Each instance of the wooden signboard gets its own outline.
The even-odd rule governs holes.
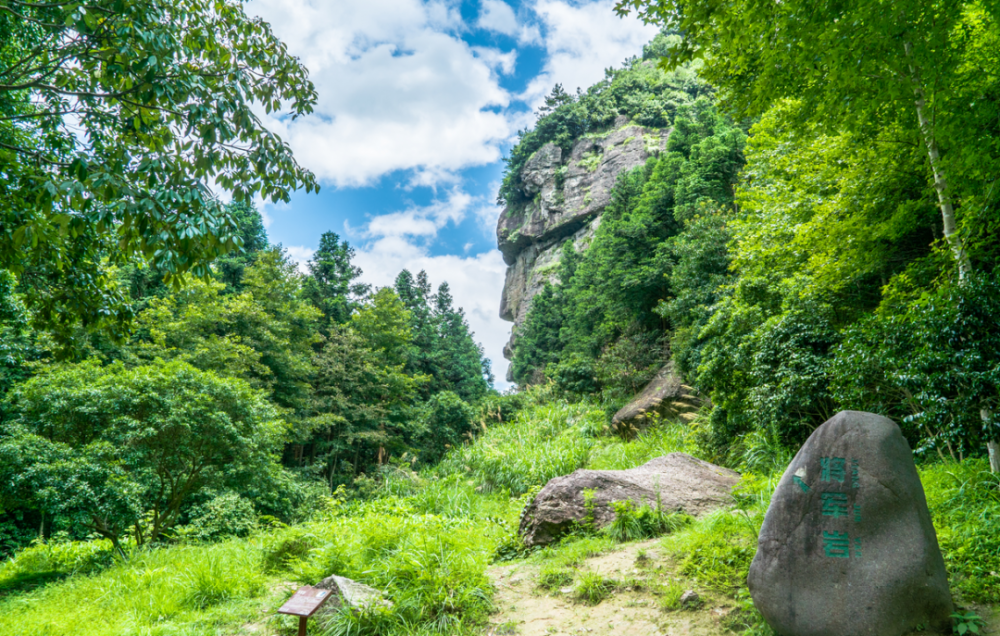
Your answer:
[[[332,591],[306,586],[298,589],[292,597],[279,609],[277,613],[300,616],[299,629],[299,636],[305,636],[307,619],[315,613],[332,595]]]

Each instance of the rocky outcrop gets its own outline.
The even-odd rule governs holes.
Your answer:
[[[755,605],[775,632],[788,636],[899,636],[917,627],[946,628],[953,608],[945,567],[911,450],[895,422],[875,414],[847,410],[836,415],[814,431],[796,455],[776,487],[759,533],[758,548],[749,571],[748,586]]]
[[[322,612],[331,613],[346,605],[355,610],[368,610],[377,606],[392,607],[392,603],[386,599],[381,591],[347,578],[335,575],[331,575],[315,585],[316,588],[329,590],[333,593],[328,601],[323,605]]]
[[[619,174],[644,164],[650,157],[664,149],[669,129],[651,129],[631,124],[621,116],[609,132],[602,134],[590,134],[576,141],[568,153],[552,143],[542,146],[525,164],[521,173],[522,191],[529,200],[528,204],[510,205],[502,211],[497,228],[498,245],[508,266],[501,304],[501,317],[519,326],[527,315],[532,298],[544,287],[545,281],[555,281],[561,246],[568,240],[573,240],[578,250],[586,250],[599,223],[601,213],[610,201],[611,190]],[[504,354],[510,358],[509,345]]]
[[[672,453],[630,470],[578,470],[569,475],[550,480],[524,511],[519,530],[527,546],[549,543],[569,530],[576,524],[591,521],[598,528],[608,525],[616,518],[611,503],[628,500],[640,505],[660,506],[662,510],[682,512],[697,516],[725,505],[730,502],[730,491],[740,478],[738,473],[695,458],[683,453]],[[584,498],[584,491],[593,491],[591,504]]]
[[[693,389],[683,383],[682,379],[676,372],[672,362],[667,364],[645,388],[642,392],[616,413],[612,419],[612,426],[619,435],[630,438],[660,417],[667,418],[675,418],[687,421],[693,419],[700,403]]]

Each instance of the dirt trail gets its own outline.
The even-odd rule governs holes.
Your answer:
[[[596,635],[613,634],[617,636],[719,636],[731,633],[722,625],[722,619],[732,611],[732,605],[698,590],[704,603],[698,610],[662,611],[657,598],[644,584],[662,584],[675,577],[670,563],[658,553],[658,539],[624,546],[618,550],[586,559],[579,568],[579,572],[594,572],[609,578],[636,583],[628,588],[617,590],[599,604],[591,606],[575,600],[571,587],[550,591],[538,589],[536,582],[540,565],[524,563],[496,566],[487,571],[497,590],[495,601],[498,611],[491,620],[487,635],[515,634],[519,636]],[[646,559],[636,562],[640,550],[646,553]]]
[[[495,600],[497,611],[491,618],[486,636],[516,635],[521,636],[581,636],[586,635],[645,636],[732,636],[734,632],[726,628],[725,619],[735,610],[733,601],[697,588],[688,582],[685,588],[694,587],[704,603],[698,608],[667,611],[660,609],[658,598],[647,586],[677,580],[674,564],[659,552],[659,539],[624,545],[617,550],[586,559],[579,567],[579,572],[594,572],[606,577],[638,583],[630,588],[617,590],[597,605],[586,605],[574,598],[572,588],[541,590],[537,584],[540,564],[524,563],[494,566],[487,571],[496,588]],[[986,620],[986,626],[980,633],[984,636],[1000,636],[1000,607],[974,604],[967,606]],[[639,552],[645,553],[646,560],[636,561]],[[930,636],[929,632],[921,632],[919,636]]]

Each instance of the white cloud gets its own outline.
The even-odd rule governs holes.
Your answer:
[[[515,69],[517,56],[517,51],[512,51],[504,53],[497,49],[486,47],[471,47],[476,56],[499,73],[505,75],[509,75],[513,73]]]
[[[437,200],[426,206],[415,206],[402,211],[377,216],[368,224],[364,235],[370,238],[399,237],[432,237],[449,222],[457,224],[464,219],[469,208],[477,199],[459,189],[453,189],[445,200]]]
[[[416,170],[421,174],[414,185],[433,185],[437,176],[447,180],[450,173],[469,166],[492,163],[500,158],[499,144],[509,138],[513,132],[505,116],[496,110],[508,107],[511,96],[498,85],[499,74],[513,71],[514,53],[467,45],[457,34],[464,27],[456,8],[441,2],[424,3],[417,0],[348,0],[332,3],[315,0],[253,0],[248,9],[271,23],[276,33],[308,67],[319,96],[314,114],[295,120],[269,116],[264,123],[288,141],[301,164],[314,171],[321,180],[336,186],[361,186],[395,170]]]
[[[534,6],[534,11],[543,25],[545,34],[543,44],[547,53],[547,59],[542,73],[532,80],[520,98],[536,108],[556,83],[561,83],[568,92],[575,92],[577,87],[585,89],[603,78],[605,68],[618,66],[628,57],[641,54],[642,46],[654,37],[658,30],[656,26],[646,25],[632,16],[619,20],[613,13],[614,1],[608,0],[586,3],[568,2],[564,0],[538,0]]]
[[[507,4],[501,0],[483,0],[481,7],[481,12],[478,21],[478,26],[484,29],[508,35],[513,35],[517,33],[519,29],[518,21],[512,8]]]
[[[304,246],[286,246],[285,249],[290,258],[297,263],[299,271],[303,273],[308,273],[307,262],[312,258],[316,251],[315,249]]]

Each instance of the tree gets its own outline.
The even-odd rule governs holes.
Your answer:
[[[416,413],[411,409],[418,389],[426,380],[426,376],[412,376],[405,373],[402,364],[386,365],[381,355],[372,348],[373,339],[363,336],[347,325],[333,325],[322,350],[315,356],[314,401],[315,415],[311,420],[313,431],[304,450],[323,470],[332,491],[338,473],[351,477],[389,459],[386,450],[403,450],[411,435]]]
[[[138,545],[156,540],[179,519],[184,504],[197,492],[208,487],[241,486],[230,482],[233,475],[253,476],[254,471],[267,471],[273,468],[286,426],[264,395],[241,380],[219,377],[178,361],[128,369],[122,363],[104,367],[92,362],[51,367],[17,388],[10,400],[17,410],[16,422],[4,427],[0,445],[1,493],[53,513],[79,519],[81,524],[112,541],[119,550],[121,537],[128,530]],[[238,463],[243,472],[231,470]]]
[[[492,385],[493,380],[488,360],[484,357],[482,347],[475,343],[462,308],[454,308],[449,285],[443,281],[434,297],[434,315],[438,329],[438,336],[435,349],[432,353],[435,363],[433,371],[434,380],[431,384],[435,392],[450,391],[455,393],[464,401],[473,402],[484,396]]]
[[[102,260],[121,265],[139,255],[172,280],[187,272],[204,277],[213,259],[240,246],[233,217],[207,187],[211,182],[243,203],[255,196],[284,201],[293,189],[316,189],[314,176],[296,164],[286,143],[265,128],[258,114],[288,107],[293,118],[310,112],[316,96],[306,70],[260,19],[249,18],[236,0],[93,0],[47,3],[0,0],[0,257],[0,267],[18,274],[31,268],[62,275],[64,286],[83,289],[60,307],[90,319],[116,310],[114,294],[105,302],[107,278],[100,275]],[[83,271],[85,277],[66,274]]]
[[[869,0],[847,4],[831,1],[795,0],[780,3],[740,0],[723,4],[709,0],[620,0],[615,7],[620,16],[634,9],[645,21],[670,25],[686,35],[669,49],[665,61],[672,66],[697,58],[704,59],[704,77],[724,90],[725,101],[740,114],[757,117],[784,99],[799,99],[805,106],[799,117],[845,131],[871,133],[893,127],[905,132],[904,138],[922,144],[928,157],[927,171],[938,201],[944,235],[962,277],[971,269],[954,207],[960,200],[975,210],[990,196],[983,186],[1000,163],[997,145],[980,141],[997,135],[996,96],[1000,90],[1000,79],[994,71],[1000,61],[1000,10],[994,2],[985,4],[964,0],[911,0],[889,4]]]
[[[225,285],[214,281],[194,281],[185,289],[163,298],[153,299],[147,309],[136,320],[136,334],[125,349],[124,359],[131,364],[146,364],[157,358],[183,360],[200,369],[214,371],[220,375],[243,378],[256,388],[266,389],[277,405],[293,410],[288,416],[295,421],[309,408],[313,348],[321,339],[318,330],[320,312],[302,297],[302,277],[293,263],[277,247],[258,253],[255,262],[245,270],[242,280],[243,292],[224,295]]]
[[[449,449],[459,445],[472,429],[475,410],[452,391],[442,391],[432,396],[424,406],[421,421],[423,428],[419,435],[418,443],[420,447],[422,460],[428,463],[439,461]]]
[[[353,248],[346,241],[342,241],[335,232],[326,232],[321,236],[319,248],[308,264],[310,274],[304,284],[304,295],[323,313],[327,323],[343,324],[347,322],[357,305],[359,299],[369,293],[370,286],[356,281],[362,273],[361,269],[351,263],[355,253]]]
[[[217,259],[214,264],[216,277],[225,283],[229,292],[238,292],[243,290],[243,276],[246,268],[252,265],[259,253],[268,249],[269,243],[262,216],[252,203],[244,202],[233,202],[226,206],[226,210],[234,220],[236,233],[240,240],[241,247]]]

